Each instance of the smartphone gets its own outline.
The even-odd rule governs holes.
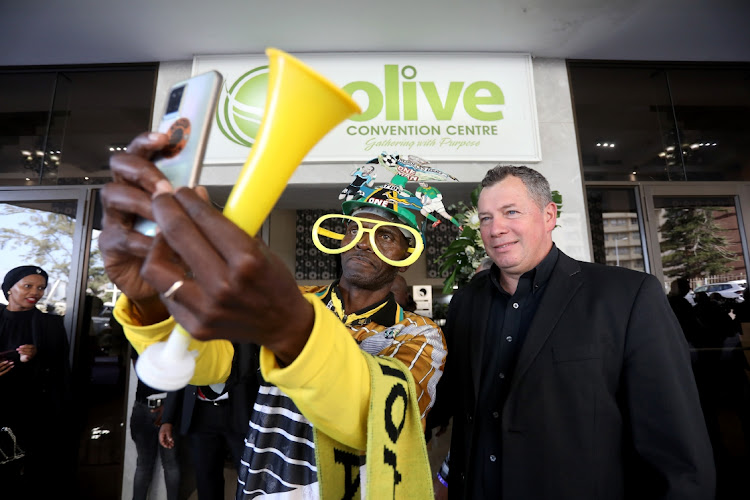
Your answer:
[[[19,359],[19,355],[17,351],[15,350],[10,350],[6,351],[0,352],[0,361],[11,360],[17,360]]]
[[[216,71],[208,71],[176,84],[170,89],[165,109],[157,130],[169,136],[169,145],[161,151],[153,161],[165,175],[175,188],[185,186],[193,187],[198,181],[208,138],[223,80],[222,75]],[[148,236],[155,236],[157,223],[140,217],[135,221],[134,229]]]

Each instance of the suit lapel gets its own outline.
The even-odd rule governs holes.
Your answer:
[[[544,345],[568,304],[582,284],[580,265],[574,260],[560,252],[557,263],[553,271],[541,302],[531,323],[518,359],[510,391],[512,392]]]

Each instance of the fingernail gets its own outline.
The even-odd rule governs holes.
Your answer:
[[[151,132],[148,136],[149,140],[154,141],[158,140],[160,138],[160,134],[155,132]]]
[[[172,193],[173,191],[172,186],[168,180],[162,179],[156,183],[154,192],[152,198],[164,193]]]

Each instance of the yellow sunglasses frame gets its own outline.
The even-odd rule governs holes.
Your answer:
[[[394,267],[408,266],[416,262],[423,252],[424,244],[421,234],[415,229],[409,226],[388,221],[380,221],[339,214],[327,214],[319,218],[315,223],[312,229],[312,236],[315,246],[324,253],[333,255],[342,253],[352,249],[364,236],[359,236],[344,246],[334,249],[326,248],[319,240],[320,235],[336,240],[343,240],[345,235],[333,232],[320,227],[322,222],[333,218],[356,221],[358,228],[358,235],[369,233],[370,246],[375,254],[384,262]],[[415,246],[406,249],[411,255],[404,260],[396,261],[389,258],[382,254],[375,241],[375,231],[380,227],[386,225],[406,230],[414,236]],[[370,228],[364,227],[363,222],[374,225]]]

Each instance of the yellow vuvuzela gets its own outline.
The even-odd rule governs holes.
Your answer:
[[[295,58],[279,50],[270,48],[265,51],[269,59],[269,84],[264,113],[257,137],[223,211],[224,215],[250,235],[255,235],[279,198],[293,173],[310,150],[333,128],[353,114],[361,112],[360,108],[348,94]],[[180,389],[189,383],[195,368],[194,355],[188,351],[189,334],[178,325],[167,341],[154,344],[145,350],[138,359],[136,370],[140,379],[153,388],[170,391]]]

